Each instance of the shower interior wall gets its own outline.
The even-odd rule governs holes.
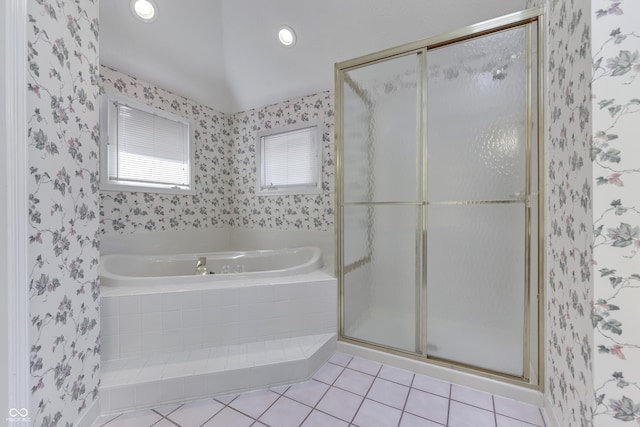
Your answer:
[[[333,248],[334,149],[333,144],[333,95],[329,92],[323,92],[236,114],[225,114],[110,68],[101,66],[101,82],[103,91],[121,94],[142,103],[185,117],[193,123],[195,146],[195,195],[181,195],[119,191],[101,191],[100,219],[102,239],[102,253],[118,250],[144,251],[143,244],[151,244],[150,250],[156,252],[166,251],[169,242],[172,250],[176,249],[175,242],[180,242],[179,248],[189,249],[189,242],[218,250],[228,247],[274,247],[285,244],[313,244],[323,246],[326,264],[332,264]],[[261,130],[310,121],[320,121],[323,149],[322,195],[295,195],[255,196],[256,152],[256,133]]]

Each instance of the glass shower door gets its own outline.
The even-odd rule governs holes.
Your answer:
[[[468,370],[530,384],[539,384],[540,313],[542,237],[538,223],[542,221],[542,145],[540,141],[543,84],[538,82],[542,56],[537,47],[545,44],[537,29],[541,9],[532,9],[468,27],[460,31],[336,64],[336,156],[338,263],[340,298],[340,339],[395,354],[405,354],[443,367],[457,366]]]
[[[421,345],[419,340],[421,315],[420,298],[420,284],[422,280],[422,239],[420,226],[422,222],[421,146],[417,133],[417,109],[419,93],[419,55],[413,54],[358,68],[345,72],[342,80],[343,112],[343,185],[340,205],[342,220],[342,313],[341,334],[348,338],[411,352],[419,352]]]
[[[427,118],[427,300],[427,356],[520,377],[524,375],[526,281],[527,213],[526,199],[530,183],[530,150],[527,137],[528,80],[527,75],[527,28],[519,27],[427,51]]]

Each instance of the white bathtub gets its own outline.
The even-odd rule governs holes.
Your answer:
[[[335,277],[322,269],[321,250],[314,246],[291,249],[161,255],[103,255],[101,261],[101,306],[101,408],[104,413],[117,413],[248,390],[305,381],[327,360],[335,349],[337,322],[337,283]],[[208,270],[216,274],[194,275],[197,258],[207,256]],[[224,265],[233,269],[243,265],[245,272],[221,274]]]
[[[236,251],[167,255],[139,255],[111,254],[101,256],[100,273],[101,285],[109,287],[144,287],[151,286],[160,288],[167,285],[172,287],[238,279],[252,279],[282,277],[309,273],[321,269],[323,265],[321,250],[317,247],[301,247],[273,250]],[[199,257],[206,257],[208,275],[194,275]]]

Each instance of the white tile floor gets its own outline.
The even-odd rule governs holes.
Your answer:
[[[365,427],[435,427],[439,426],[466,427],[546,427],[541,408],[452,384],[368,360],[336,353],[309,381],[275,388],[200,400],[135,412],[101,417],[94,423],[94,427],[201,427],[239,427],[246,426],[295,427],[299,426],[312,427],[350,426]]]

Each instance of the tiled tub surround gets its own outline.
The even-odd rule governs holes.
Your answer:
[[[233,427],[252,426],[291,427],[299,426],[312,427],[350,426],[367,427],[435,427],[439,426],[462,427],[545,427],[544,412],[538,407],[432,378],[402,369],[342,353],[336,353],[308,381],[244,393],[197,400],[182,404],[169,405],[131,413],[103,416],[94,423],[94,427],[155,426],[180,426]]]
[[[248,279],[215,282],[210,289],[137,294],[140,290],[103,287],[101,299],[102,361],[101,409],[103,414],[156,406],[161,404],[299,381],[310,377],[326,360],[335,349],[337,287],[335,278],[321,270],[303,275],[278,278]]]

